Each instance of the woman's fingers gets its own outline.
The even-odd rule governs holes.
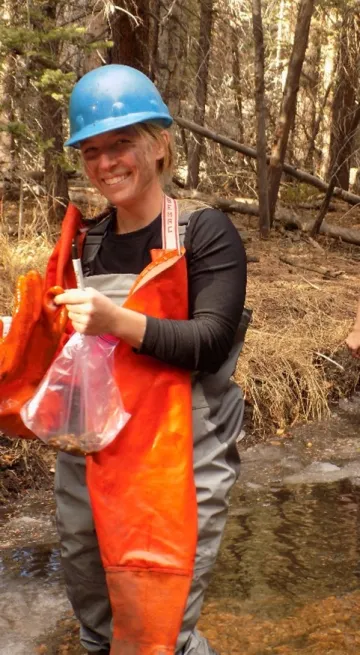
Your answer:
[[[85,324],[88,322],[88,314],[81,312],[74,311],[71,305],[68,314],[69,318],[72,322],[76,321]]]
[[[75,305],[86,303],[92,298],[92,289],[87,289],[83,290],[79,289],[71,289],[54,297],[54,301],[56,304]]]

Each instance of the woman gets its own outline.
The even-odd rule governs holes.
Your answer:
[[[109,333],[119,339],[116,374],[130,420],[114,444],[87,461],[87,486],[85,480],[85,458],[59,453],[56,476],[57,515],[67,592],[81,626],[81,642],[89,653],[115,654],[214,653],[195,629],[211,570],[216,558],[227,515],[228,494],[238,476],[239,462],[236,446],[244,411],[241,390],[230,381],[243,341],[246,325],[241,326],[246,288],[246,257],[239,235],[227,217],[217,210],[205,209],[177,217],[175,204],[163,196],[162,179],[171,169],[173,155],[169,131],[172,118],[152,82],[143,74],[127,66],[109,65],[87,73],[74,88],[70,103],[70,137],[66,144],[79,149],[87,177],[109,203],[110,209],[87,227],[82,257],[87,289],[70,289],[55,298],[58,305],[66,305],[74,330],[91,335]],[[58,247],[48,268],[47,284],[54,283],[53,274],[60,257]],[[194,572],[190,564],[196,553]],[[156,448],[162,455],[154,459]]]

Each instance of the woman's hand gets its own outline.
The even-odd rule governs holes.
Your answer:
[[[55,297],[54,302],[57,304],[65,304],[68,311],[68,316],[75,330],[80,333],[94,336],[107,333],[117,336],[118,329],[121,318],[119,315],[120,309],[108,298],[103,294],[94,289],[89,287],[84,290],[78,289],[71,289]]]
[[[349,334],[345,342],[350,350],[353,357],[358,358],[360,358],[360,329],[353,329]]]
[[[146,329],[146,316],[140,313],[125,308],[119,307],[103,294],[90,287],[84,290],[78,289],[72,289],[58,295],[54,299],[54,303],[67,305],[68,316],[75,330],[80,333],[95,336],[107,333],[122,339],[134,348],[140,349]]]

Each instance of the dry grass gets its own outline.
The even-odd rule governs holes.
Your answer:
[[[323,238],[319,240],[322,249],[314,248],[297,235],[273,233],[268,243],[259,241],[251,218],[244,227],[244,219],[234,218],[243,231],[247,227],[247,252],[259,257],[261,262],[249,265],[247,305],[254,310],[252,323],[248,331],[246,342],[235,373],[235,379],[245,391],[247,401],[252,407],[252,422],[254,431],[262,437],[275,429],[283,431],[297,422],[319,420],[329,414],[331,403],[352,393],[358,383],[360,375],[359,361],[351,359],[344,341],[354,321],[359,295],[359,248]],[[308,267],[325,267],[332,271],[343,271],[339,277],[332,279],[298,266],[293,267],[279,261],[279,256],[284,256]],[[328,356],[341,366],[342,370],[317,353]],[[331,222],[339,222],[334,215]]]
[[[16,496],[19,492],[25,489],[43,489],[51,487],[53,475],[51,471],[55,464],[55,455],[53,451],[39,441],[29,441],[22,439],[15,440],[0,436],[0,468],[1,472],[0,485],[0,505],[8,501],[12,496]]]
[[[46,235],[30,235],[19,241],[13,238],[0,234],[0,312],[3,316],[11,314],[15,286],[18,276],[32,269],[35,269],[43,273],[45,269],[47,261],[51,252],[52,245]]]
[[[344,346],[344,340],[350,328],[356,306],[357,282],[328,282],[317,289],[312,288],[308,283],[295,280],[280,280],[265,286],[250,278],[248,290],[248,306],[255,308],[252,325],[249,329],[243,353],[239,360],[235,378],[245,391],[246,397],[253,407],[253,425],[257,432],[264,433],[275,426],[282,431],[298,421],[321,419],[329,413],[329,403],[354,390],[359,378],[359,367],[351,360]],[[343,371],[316,353],[325,354],[344,367]]]

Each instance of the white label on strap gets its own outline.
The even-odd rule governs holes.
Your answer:
[[[178,219],[178,208],[177,201],[165,195],[164,196],[162,214],[162,247],[166,250],[177,250],[180,255],[180,245]]]
[[[8,333],[11,325],[12,319],[12,317],[10,316],[0,316],[1,319],[3,323],[3,337],[5,337]]]

